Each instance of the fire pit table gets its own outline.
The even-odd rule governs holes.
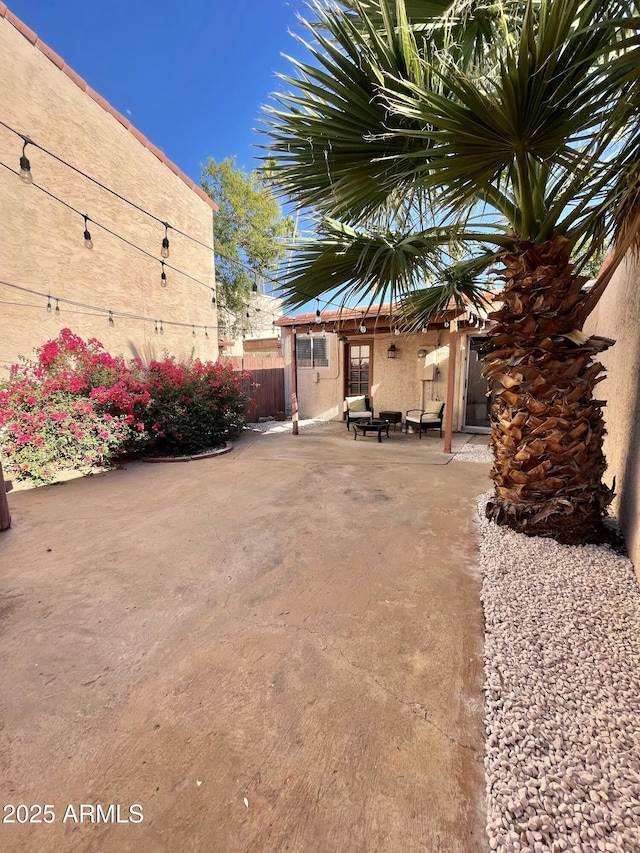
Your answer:
[[[381,443],[382,433],[385,432],[388,439],[389,437],[389,422],[384,420],[372,418],[374,419],[359,420],[354,423],[354,440],[356,440],[359,434],[366,437],[368,432],[376,432],[378,436],[378,442]]]

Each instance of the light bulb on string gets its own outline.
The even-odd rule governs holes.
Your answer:
[[[51,300],[51,298],[49,294],[47,297],[47,304],[46,308],[47,312],[51,313],[52,309]]]
[[[252,294],[257,294],[258,292],[258,286],[257,281],[254,281],[253,285],[252,286]]]
[[[207,327],[205,327],[204,332],[206,338],[209,338],[208,331],[207,332]]]
[[[26,147],[31,141],[28,137],[23,137],[24,142],[23,147],[22,154],[20,158],[20,171],[19,176],[25,184],[33,184],[33,177],[31,173],[31,169],[30,162],[25,153]]]
[[[195,328],[192,324],[192,336],[196,337],[195,336]]]
[[[310,326],[308,330],[308,335],[311,337],[313,337],[313,330],[311,326]]]
[[[363,318],[359,327],[359,332],[362,334],[366,333],[368,331]]]
[[[215,292],[212,287],[212,295],[211,304],[214,308],[216,305],[216,297]]]
[[[165,233],[162,242],[161,254],[162,258],[168,258],[170,254],[168,234],[167,234],[169,226],[165,221],[164,225],[165,229]]]
[[[319,306],[319,300],[317,300],[317,308],[315,314],[315,323],[319,325],[322,322],[320,309]]]
[[[167,286],[167,278],[165,270],[165,265],[163,261],[161,264],[162,269],[161,274],[161,286],[164,288],[168,287]]]
[[[164,335],[163,322],[161,319],[160,321],[159,334]]]
[[[84,217],[84,239],[85,247],[90,250],[93,249],[93,244],[90,232],[89,233],[87,222],[91,221],[85,213]]]
[[[397,336],[401,335],[400,334],[400,328],[396,326],[394,330],[394,334]]]
[[[56,314],[60,314],[59,300],[56,297],[56,303],[55,312]]]
[[[109,325],[114,326],[114,322],[113,313],[110,309],[109,311],[109,317],[108,319]]]
[[[155,330],[154,328],[155,334],[158,334],[158,324],[156,319],[155,324]]]

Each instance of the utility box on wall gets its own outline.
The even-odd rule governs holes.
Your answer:
[[[429,349],[424,357],[423,373],[422,377],[423,381],[436,381],[438,373],[437,358],[437,349]]]

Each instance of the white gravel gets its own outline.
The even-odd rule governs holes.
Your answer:
[[[457,462],[493,463],[493,456],[488,444],[477,444],[467,443],[460,448],[453,456],[452,461]]]
[[[245,430],[263,433],[283,433],[292,432],[292,422],[290,419],[286,421],[278,421],[272,420],[256,423],[247,423],[244,428]],[[309,429],[327,423],[328,421],[320,419],[300,419],[298,423],[300,430]]]
[[[484,516],[487,494],[478,500],[481,535],[482,596],[485,619],[485,693],[487,826],[490,848],[499,852],[544,853],[548,851],[598,851],[616,853],[640,852],[640,592],[631,561],[605,546],[570,547],[548,540],[530,538],[488,522]]]

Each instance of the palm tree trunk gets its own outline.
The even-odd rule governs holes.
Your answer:
[[[485,354],[485,373],[495,398],[492,429],[495,493],[487,508],[487,516],[520,532],[552,538],[572,545],[600,539],[602,522],[614,493],[601,481],[607,464],[601,447],[605,430],[602,415],[603,401],[593,399],[594,386],[603,378],[604,368],[594,357],[614,343],[611,339],[584,336],[579,327],[578,314],[585,295],[581,290],[586,278],[574,274],[567,258],[566,239],[559,238],[545,244],[520,243],[505,260],[503,306],[490,317],[496,321]]]

